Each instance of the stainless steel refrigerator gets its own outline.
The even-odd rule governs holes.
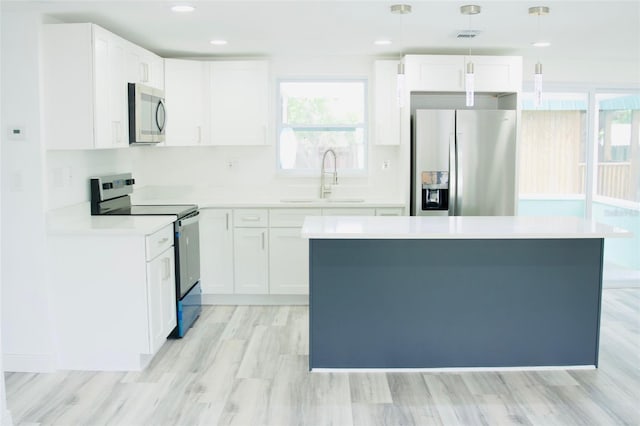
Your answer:
[[[411,153],[411,215],[418,216],[495,216],[515,214],[516,188],[516,110],[416,110],[414,117]]]

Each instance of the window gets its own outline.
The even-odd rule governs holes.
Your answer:
[[[519,161],[520,176],[519,181],[519,213],[526,215],[566,215],[583,217],[585,213],[586,165],[586,141],[588,94],[584,93],[545,93],[545,103],[540,108],[534,108],[532,94],[527,93],[523,96]]]
[[[634,202],[640,202],[640,96],[627,94],[597,94],[596,101],[598,113],[596,195],[603,197]]]
[[[337,156],[337,169],[342,172],[364,172],[366,168],[366,84],[365,80],[335,81],[323,81],[298,80],[294,81],[281,81],[279,85],[279,113],[277,158],[279,170],[296,174],[319,174],[323,153],[330,148],[334,150]]]
[[[622,277],[635,276],[640,272],[640,258],[638,250],[640,246],[640,139],[640,95],[636,92],[602,93],[586,89],[581,93],[544,93],[545,103],[541,108],[533,108],[532,93],[523,94],[519,156],[519,215],[552,216],[564,215],[586,217],[599,222],[629,230],[634,237],[607,240],[604,254],[607,271]]]

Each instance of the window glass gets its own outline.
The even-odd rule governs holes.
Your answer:
[[[585,213],[586,145],[586,126],[588,103],[588,95],[584,93],[545,93],[543,106],[533,108],[533,94],[528,93],[523,95],[521,125],[521,135],[519,151],[519,213],[525,215],[566,215],[583,217]]]
[[[366,85],[365,81],[281,81],[279,87],[278,166],[280,170],[313,173],[319,172],[323,155],[327,149],[333,149],[337,156],[337,168],[342,171],[364,171],[366,164]]]
[[[598,94],[596,98],[598,114],[596,192],[598,196],[634,202],[640,202],[640,96],[625,94]]]

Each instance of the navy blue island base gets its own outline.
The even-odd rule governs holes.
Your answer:
[[[597,366],[602,280],[603,238],[553,239],[311,239],[310,243],[310,369],[543,367],[548,366]]]

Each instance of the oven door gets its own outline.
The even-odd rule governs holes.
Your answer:
[[[199,235],[199,212],[197,211],[185,217],[180,219],[176,223],[176,246],[178,250],[176,254],[177,277],[177,295],[178,299],[182,299],[188,292],[200,279],[200,258]]]
[[[161,90],[139,84],[128,83],[129,95],[129,130],[130,144],[146,144],[163,142],[165,138],[166,110],[164,100],[164,94]]]

